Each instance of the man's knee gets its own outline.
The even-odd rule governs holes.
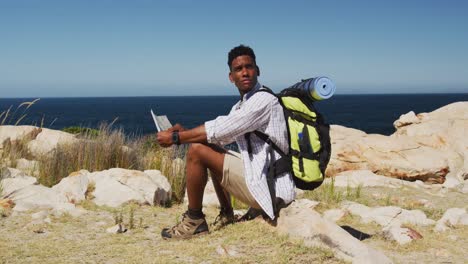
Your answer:
[[[202,152],[203,152],[203,148],[206,148],[206,146],[202,144],[198,143],[194,143],[190,144],[187,152],[187,156],[189,159],[198,158],[200,157]]]

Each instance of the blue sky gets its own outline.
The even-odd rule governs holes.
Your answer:
[[[334,80],[339,94],[360,93],[413,93],[468,92],[468,1],[295,1],[186,1],[182,0],[166,1],[44,1],[0,0],[0,97],[141,96],[182,95],[218,95],[237,94],[237,89],[228,81],[227,51],[241,43],[254,48],[261,71],[260,82],[278,91],[303,78],[325,75]]]

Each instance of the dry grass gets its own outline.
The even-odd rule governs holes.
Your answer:
[[[351,187],[343,188],[337,188],[334,183],[334,178],[332,178],[331,183],[324,183],[316,189],[311,191],[305,191],[303,197],[304,198],[312,200],[319,201],[320,203],[316,209],[321,212],[328,209],[335,208],[339,207],[341,202],[345,200],[349,200],[356,201],[361,203],[365,200],[363,196],[362,186],[358,186],[358,188],[349,188]]]
[[[72,263],[81,262],[100,263],[104,262],[109,263],[220,263],[343,263],[335,258],[332,252],[324,249],[306,247],[299,241],[291,241],[286,237],[277,235],[276,231],[263,221],[253,221],[235,224],[201,237],[182,241],[166,241],[161,238],[160,233],[162,228],[174,225],[177,219],[185,208],[179,205],[168,208],[141,206],[134,206],[134,228],[122,234],[108,234],[105,230],[116,223],[112,212],[100,209],[89,214],[85,217],[75,218],[67,216],[52,219],[52,224],[46,224],[37,228],[41,228],[45,233],[35,233],[30,225],[30,215],[19,216],[13,221],[0,221],[0,229],[7,231],[0,238],[0,262],[15,263]],[[123,224],[130,225],[131,204],[122,208]],[[213,222],[218,210],[211,209],[206,211],[208,223]]]

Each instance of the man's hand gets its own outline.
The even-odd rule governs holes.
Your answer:
[[[186,129],[181,125],[177,123],[178,124],[176,124],[172,127],[167,130],[171,132],[173,131],[177,131],[175,130],[180,131],[185,131]]]
[[[172,130],[171,132],[169,128],[168,130],[162,131],[157,133],[156,136],[159,145],[165,148],[170,147],[172,144],[173,146],[172,134]]]
[[[177,123],[177,124],[170,128],[164,131],[158,132],[156,135],[157,140],[160,146],[165,147],[171,147],[169,146],[173,145],[172,134],[173,131],[185,131],[186,129],[181,125]]]

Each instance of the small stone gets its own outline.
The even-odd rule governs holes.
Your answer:
[[[123,224],[118,224],[116,225],[111,227],[107,229],[106,230],[107,233],[116,234],[123,233],[127,232],[127,228],[125,228]]]

